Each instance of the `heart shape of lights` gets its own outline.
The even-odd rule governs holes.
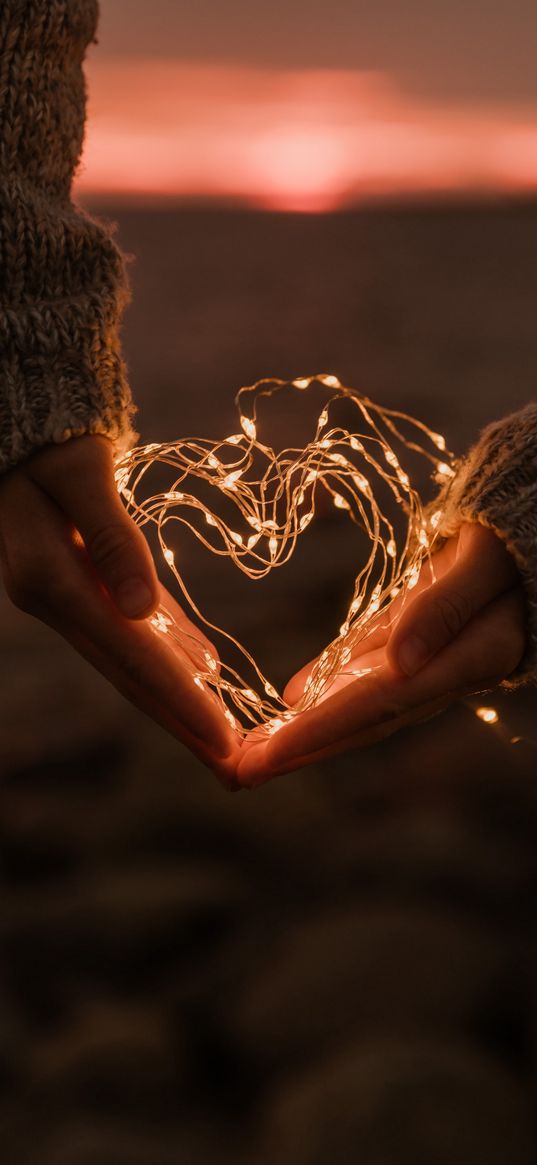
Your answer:
[[[344,674],[358,643],[377,625],[396,597],[414,588],[424,559],[431,556],[442,511],[426,512],[404,465],[405,454],[419,454],[431,463],[436,481],[446,484],[454,475],[456,463],[442,436],[408,415],[378,406],[330,373],[287,380],[265,379],[240,389],[236,397],[241,431],[219,440],[188,438],[169,443],[138,446],[116,460],[116,485],[132,517],[139,525],[154,523],[163,558],[177,581],[195,617],[233,643],[254,670],[256,681],[250,686],[233,667],[217,662],[196,637],[190,633],[206,666],[198,669],[195,682],[218,695],[229,723],[243,736],[252,725],[273,733],[289,718],[316,704],[337,675]],[[355,579],[352,598],[337,636],[325,647],[313,667],[300,702],[291,709],[239,640],[206,620],[189,593],[168,541],[167,528],[171,520],[183,523],[210,552],[226,556],[253,581],[288,562],[299,539],[314,518],[320,489],[328,492],[336,509],[342,510],[369,537],[370,555]],[[317,420],[314,437],[304,448],[275,451],[258,439],[257,407],[260,397],[272,398],[279,392],[293,390],[303,393],[315,383],[331,393]],[[238,516],[233,526],[196,493],[196,482],[214,487],[215,497],[232,503]],[[186,632],[177,626],[171,613],[162,606],[151,619],[156,633],[167,635],[184,645]],[[157,494],[143,497],[146,474],[154,465],[169,467],[171,483]],[[342,398],[356,409],[356,430],[330,424],[331,412]],[[381,492],[404,517],[402,536],[398,539],[393,520],[377,497]],[[234,529],[240,523],[246,532]]]

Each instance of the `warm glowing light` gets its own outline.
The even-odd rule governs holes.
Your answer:
[[[250,439],[255,440],[256,438],[256,427],[254,423],[251,419],[245,417],[241,417],[241,424],[243,429],[246,434]]]
[[[152,626],[158,631],[166,635],[169,627],[173,626],[173,621],[162,612],[158,611],[152,616],[150,621]]]
[[[268,730],[271,735],[277,732],[280,728],[284,726],[285,721],[280,718],[275,718],[271,721],[267,722],[267,726]]]
[[[242,474],[241,470],[235,471],[229,474],[222,479],[219,484],[221,489],[227,489],[232,490],[236,488],[236,483],[240,478]]]
[[[407,585],[409,590],[413,589],[417,584],[419,580],[419,567],[414,567],[410,572],[407,579]]]
[[[496,724],[499,720],[499,714],[494,708],[488,707],[481,707],[476,709],[475,713],[477,717],[485,723],[490,724]]]
[[[440,480],[447,479],[451,478],[454,474],[454,472],[450,465],[444,462],[440,462],[437,466],[436,472],[437,476]]]
[[[221,701],[228,720],[240,735],[247,728],[231,714],[230,702],[246,721],[273,733],[295,713],[315,705],[337,675],[348,667],[364,638],[384,615],[395,598],[417,586],[423,561],[432,553],[441,511],[429,537],[423,505],[400,461],[408,452],[419,453],[429,461],[434,476],[453,475],[455,462],[442,441],[422,423],[396,411],[382,408],[327,373],[291,382],[272,378],[241,389],[236,398],[242,433],[220,441],[192,437],[173,444],[140,446],[119,458],[114,472],[118,489],[136,523],[155,523],[162,553],[195,616],[234,645],[253,671],[254,682],[247,683],[235,669],[215,660],[194,632],[186,632],[163,606],[150,620],[153,629],[180,644],[191,639],[201,649],[205,664],[194,678],[196,685],[213,691]],[[313,667],[300,700],[292,710],[262,672],[250,653],[230,634],[209,624],[189,593],[170,546],[167,527],[180,511],[181,521],[209,551],[226,556],[251,580],[259,579],[288,562],[301,535],[314,519],[319,492],[325,490],[335,506],[369,537],[369,560],[358,571],[348,610],[335,638],[325,647]],[[313,438],[303,449],[287,450],[281,456],[258,439],[257,406],[284,391],[303,390],[315,383],[331,393],[317,420]],[[144,478],[155,464],[173,473],[173,488],[151,497],[143,496]],[[406,527],[399,546],[391,518],[377,499],[377,483],[400,512]],[[363,431],[359,435],[335,424],[338,402],[353,405]],[[214,488],[214,506],[233,506],[235,515],[232,527],[226,514],[196,499],[196,480]],[[248,396],[249,416],[240,408],[242,398]],[[188,494],[175,488],[188,480]],[[399,484],[403,477],[407,484],[404,499]],[[357,669],[356,676],[368,675],[370,669]],[[450,460],[439,462],[437,450]],[[343,452],[328,452],[335,443]],[[323,439],[319,435],[331,425]]]

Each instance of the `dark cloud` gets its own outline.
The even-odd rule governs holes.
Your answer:
[[[145,53],[194,60],[218,59],[271,66],[320,66],[389,70],[407,92],[441,98],[514,101],[537,99],[537,0],[358,0],[150,0],[101,0],[101,52],[114,53]]]

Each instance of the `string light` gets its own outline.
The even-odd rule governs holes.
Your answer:
[[[412,417],[377,405],[329,373],[292,380],[266,379],[240,389],[236,397],[241,431],[219,440],[196,438],[136,447],[116,460],[116,485],[131,515],[140,526],[153,523],[164,560],[176,580],[193,613],[202,624],[234,645],[253,671],[255,682],[247,682],[233,667],[213,659],[195,633],[183,630],[164,606],[151,619],[153,630],[184,646],[189,639],[199,648],[206,667],[199,666],[194,682],[218,695],[230,724],[240,735],[255,726],[270,734],[278,730],[288,719],[319,701],[338,675],[366,676],[370,668],[349,668],[362,640],[384,618],[393,600],[416,586],[424,559],[430,559],[442,513],[439,510],[428,521],[420,498],[401,459],[414,452],[429,461],[434,479],[444,483],[454,476],[456,463],[442,436]],[[306,682],[303,696],[292,709],[262,672],[249,651],[229,633],[211,623],[199,609],[186,586],[168,538],[168,523],[180,521],[213,554],[227,557],[251,580],[261,579],[290,560],[298,540],[316,516],[320,490],[331,496],[332,505],[368,536],[370,550],[367,562],[360,566],[347,611],[337,636],[323,649]],[[283,449],[278,453],[258,440],[257,407],[261,397],[270,399],[280,392],[305,391],[315,384],[331,393],[318,417],[312,440],[305,447]],[[155,465],[168,468],[173,476],[168,490],[147,497],[146,473]],[[356,409],[356,425],[350,430],[330,422],[340,400]],[[198,496],[197,484],[213,487],[214,503],[210,506]],[[218,504],[222,498],[236,509],[232,529]],[[386,499],[394,506],[404,531],[398,536]]]

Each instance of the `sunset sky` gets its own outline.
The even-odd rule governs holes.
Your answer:
[[[242,0],[101,0],[99,44],[90,46],[86,65],[89,93],[86,147],[77,185],[81,191],[128,195],[228,198],[275,209],[326,210],[367,197],[422,191],[537,191],[537,6],[534,0],[513,0],[499,7],[486,0],[288,0],[258,3]]]

